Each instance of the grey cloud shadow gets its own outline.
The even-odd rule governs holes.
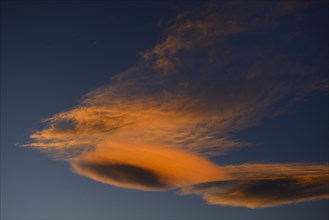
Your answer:
[[[128,164],[116,163],[111,163],[101,164],[81,162],[79,164],[82,168],[87,169],[97,174],[109,179],[122,183],[138,184],[146,187],[155,188],[166,188],[170,187],[166,182],[163,177],[160,176],[151,170],[136,166]]]
[[[311,196],[324,194],[328,194],[328,186],[320,182],[311,182],[313,181],[303,183],[297,179],[293,178],[281,178],[279,179],[271,179],[261,180],[249,181],[239,186],[240,190],[247,195],[253,196],[270,198],[277,199],[293,198]]]
[[[60,120],[59,120],[54,123],[54,128],[59,131],[63,131],[74,130],[75,126],[76,126],[76,122],[72,120],[64,119]]]

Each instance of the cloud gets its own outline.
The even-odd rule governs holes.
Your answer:
[[[125,100],[120,100],[112,105],[94,106],[85,106],[76,108],[70,111],[58,114],[47,120],[50,123],[48,128],[30,135],[34,142],[28,145],[46,150],[55,150],[59,155],[63,155],[67,149],[88,149],[93,146],[95,148],[98,143],[103,140],[108,138],[135,141],[152,141],[161,144],[165,144],[176,148],[188,150],[189,152],[208,153],[211,148],[219,147],[224,151],[228,148],[240,145],[241,141],[235,141],[228,136],[216,136],[216,131],[209,130],[222,120],[222,127],[225,128],[229,122],[225,122],[230,115],[211,115],[205,116],[201,113],[182,109],[191,105],[195,105],[188,98],[180,97],[170,98],[162,104],[160,100],[156,100],[154,96],[154,100],[145,98],[137,99],[133,101]]]
[[[279,179],[268,179],[260,180],[240,181],[214,182],[189,188],[190,189],[183,189],[182,194],[186,195],[193,194],[201,195],[206,200],[208,204],[227,206],[231,206],[253,208],[263,208],[289,204],[329,198],[328,183],[327,178],[319,179],[312,179],[307,181],[296,178],[283,178]]]
[[[87,153],[80,157],[72,160],[72,166],[74,171],[79,174],[101,182],[122,187],[152,191],[155,190],[166,190],[183,186],[212,181],[220,179],[225,180],[230,178],[220,167],[201,157],[184,151],[171,148],[164,146],[160,146],[153,143],[144,142],[140,143],[136,142],[118,141],[111,139],[105,141],[98,145],[96,151]]]
[[[236,1],[224,1],[220,3],[210,3],[180,14],[176,18],[168,27],[164,38],[152,48],[142,53],[142,61],[125,71],[114,76],[110,84],[91,91],[82,98],[79,105],[66,112],[59,113],[46,120],[48,127],[31,135],[32,142],[25,145],[35,147],[45,151],[55,153],[61,157],[72,157],[95,148],[103,140],[109,138],[119,138],[131,141],[150,141],[208,157],[221,155],[235,149],[251,144],[233,137],[243,129],[257,125],[265,118],[279,116],[311,92],[319,91],[327,85],[327,76],[317,68],[322,65],[327,67],[327,63],[313,62],[307,54],[315,49],[307,46],[309,42],[295,33],[302,24],[303,16],[296,16],[294,12],[305,8],[312,3],[254,2],[246,4]],[[288,17],[293,21],[290,29],[280,35],[280,40],[270,36],[280,25],[282,16]],[[304,48],[305,57],[299,55],[298,47]]]
[[[180,14],[169,24],[165,35],[155,46],[141,53],[141,61],[134,66],[113,76],[110,83],[89,92],[79,100],[79,104],[67,111],[56,114],[44,121],[49,126],[30,135],[31,142],[24,145],[35,148],[70,162],[74,172],[100,182],[126,188],[157,191],[183,187],[182,194],[201,194],[208,203],[225,205],[254,207],[265,207],[323,198],[327,198],[326,189],[328,172],[324,165],[304,164],[246,164],[221,167],[213,163],[208,158],[227,154],[232,150],[253,144],[235,137],[243,129],[255,126],[267,118],[275,117],[283,113],[314,91],[328,91],[327,60],[314,58],[322,57],[325,48],[299,33],[304,30],[303,21],[308,20],[306,9],[311,2],[251,2],[247,4],[237,1],[223,1],[218,3],[204,4],[197,8]],[[297,13],[302,9],[306,13]]]
[[[263,208],[302,202],[329,198],[329,183],[328,164],[244,164],[242,165],[230,166],[222,168],[231,175],[236,180],[222,181],[218,181],[201,184],[184,188],[181,190],[180,194],[185,195],[195,194],[201,196],[210,204],[228,206],[234,206],[252,208]]]
[[[167,34],[163,39],[152,48],[142,53],[142,57],[147,61],[151,61],[154,68],[164,75],[171,74],[177,70],[181,64],[186,65],[185,59],[181,54],[185,52],[195,53],[196,51],[205,50],[209,60],[218,62],[217,58],[223,58],[218,56],[216,49],[219,45],[225,43],[225,39],[241,34],[259,29],[261,30],[275,25],[278,19],[284,16],[290,15],[297,10],[305,8],[309,6],[309,2],[305,1],[296,2],[288,1],[275,2],[263,1],[264,2],[252,1],[248,2],[248,4],[244,4],[240,1],[222,1],[218,3],[207,3],[186,12],[181,13],[177,15],[175,21],[171,23],[167,29]]]

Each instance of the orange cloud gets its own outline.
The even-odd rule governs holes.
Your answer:
[[[241,164],[243,165],[227,166],[222,168],[235,180],[228,181],[217,181],[183,188],[180,193],[184,195],[194,194],[202,196],[209,204],[228,206],[234,206],[252,208],[263,208],[302,202],[329,198],[329,173],[328,164]]]
[[[314,69],[305,67],[303,60],[296,60],[296,56],[279,45],[272,46],[274,42],[270,41],[263,44],[253,41],[246,45],[223,41],[232,35],[273,25],[273,20],[283,15],[287,15],[302,7],[307,7],[307,4],[291,3],[274,3],[268,2],[245,4],[238,2],[226,1],[220,4],[206,4],[199,8],[178,15],[170,26],[163,40],[141,55],[145,58],[137,65],[113,77],[111,84],[92,90],[80,100],[81,104],[69,111],[57,114],[46,120],[50,126],[31,135],[32,142],[26,145],[70,157],[94,148],[106,138],[113,138],[132,141],[149,141],[209,157],[221,155],[239,147],[249,145],[245,141],[232,138],[235,133],[245,128],[255,126],[264,118],[276,116],[284,112],[297,100],[301,100],[310,92],[328,88],[327,80],[317,76]],[[163,70],[174,74],[163,74]]]
[[[227,129],[231,128],[235,115],[230,112],[223,112],[221,116],[215,112],[210,112],[206,115],[197,109],[198,101],[190,97],[176,96],[164,93],[160,99],[150,96],[136,98],[132,100],[119,97],[114,97],[110,100],[114,103],[105,103],[101,105],[87,105],[78,107],[66,112],[60,113],[45,121],[50,123],[49,127],[31,135],[33,142],[26,145],[57,153],[62,156],[69,149],[83,152],[85,149],[96,148],[99,143],[105,139],[111,138],[116,140],[137,141],[148,141],[162,145],[167,145],[171,147],[205,155],[210,154],[217,154],[238,146],[242,144],[242,142],[232,139],[228,135],[224,135]],[[96,97],[101,100],[108,96],[105,90],[101,96],[98,92]],[[222,135],[217,135],[216,127],[222,129]]]
[[[141,143],[137,142],[121,141],[117,141],[110,139],[99,144],[94,152],[87,153],[80,157],[72,160],[72,166],[74,171],[79,174],[88,177],[97,181],[122,187],[145,190],[162,190],[190,185],[217,180],[225,180],[229,179],[228,175],[216,165],[205,159],[199,156],[183,151],[167,147],[145,142]]]
[[[49,127],[31,134],[31,142],[24,146],[33,147],[71,161],[73,171],[83,176],[105,183],[123,187],[145,190],[162,190],[183,187],[182,193],[202,195],[208,203],[221,205],[244,206],[252,208],[273,206],[317,199],[327,198],[328,169],[324,165],[306,164],[248,164],[220,167],[204,158],[222,155],[230,150],[250,144],[231,137],[242,129],[257,125],[263,118],[275,116],[285,111],[292,104],[301,99],[310,92],[328,89],[327,76],[322,77],[315,67],[308,67],[305,60],[296,55],[296,51],[286,48],[286,44],[293,41],[297,35],[289,33],[281,38],[282,43],[266,37],[260,42],[254,40],[246,42],[239,40],[238,34],[249,32],[249,40],[266,30],[251,32],[251,30],[264,29],[280,21],[276,18],[293,12],[306,4],[261,2],[246,4],[234,1],[226,1],[221,4],[209,4],[177,16],[175,20],[169,27],[162,41],[142,54],[143,60],[135,66],[113,77],[110,84],[91,91],[80,100],[80,104],[68,111],[59,113],[45,120]],[[235,39],[228,39],[234,35]]]

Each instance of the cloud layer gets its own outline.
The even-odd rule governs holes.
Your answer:
[[[141,61],[136,65],[113,77],[110,84],[91,91],[82,98],[77,106],[68,111],[59,113],[45,120],[49,127],[31,134],[31,142],[25,145],[50,153],[56,157],[70,162],[74,172],[97,181],[122,187],[145,190],[164,190],[183,187],[182,194],[199,194],[210,204],[241,206],[252,208],[273,206],[317,199],[328,198],[328,164],[249,164],[221,167],[211,162],[208,158],[225,154],[234,149],[252,144],[233,137],[241,130],[259,124],[263,119],[277,116],[287,111],[293,105],[303,100],[310,92],[328,90],[327,59],[322,59],[323,48],[310,39],[300,34],[305,20],[310,19],[306,13],[297,13],[306,9],[313,3],[305,1],[253,2],[246,4],[236,1],[223,1],[218,3],[205,4],[194,10],[179,14],[167,27],[166,35],[153,47],[141,53]]]
[[[180,193],[183,195],[193,194],[202,196],[206,200],[208,204],[254,208],[261,208],[315,200],[329,198],[329,181],[328,164],[245,164],[233,166],[223,167],[225,171],[232,175],[235,180],[227,181],[216,181],[183,188]]]
[[[224,1],[217,4],[203,4],[200,8],[179,14],[173,22],[168,25],[167,32],[163,39],[152,48],[142,53],[142,59],[140,63],[113,77],[110,84],[91,91],[80,100],[80,104],[69,111],[57,114],[46,120],[50,127],[30,135],[33,141],[30,145],[67,155],[68,149],[73,154],[93,148],[100,141],[110,137],[132,140],[149,140],[206,156],[217,156],[239,147],[249,145],[245,141],[236,139],[234,135],[242,129],[257,125],[265,118],[274,117],[283,113],[310,93],[316,91],[328,91],[327,62],[322,55],[323,48],[299,34],[307,17],[296,13],[307,8],[312,2],[251,2],[246,5],[235,1]],[[282,18],[288,19],[290,25],[284,31],[280,29],[283,24]],[[274,38],[273,33],[283,32]],[[250,7],[247,11],[245,7]]]
[[[217,180],[225,180],[229,179],[228,175],[218,166],[199,156],[187,152],[164,146],[160,146],[153,143],[139,143],[136,141],[131,142],[127,141],[116,141],[111,139],[103,142],[98,145],[96,151],[87,153],[80,157],[72,160],[72,166],[74,171],[79,174],[101,182],[123,187],[145,190],[163,190]]]

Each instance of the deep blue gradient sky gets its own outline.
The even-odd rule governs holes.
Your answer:
[[[322,200],[261,209],[253,209],[208,205],[198,196],[178,196],[175,190],[165,192],[147,192],[121,188],[100,183],[78,175],[70,171],[70,166],[64,161],[52,159],[36,150],[18,146],[28,141],[30,133],[44,127],[40,120],[69,109],[76,104],[78,99],[89,91],[108,83],[112,76],[136,64],[141,59],[140,52],[150,49],[163,38],[164,30],[157,24],[173,21],[178,13],[193,8],[202,3],[195,1],[13,1],[1,1],[1,212],[1,219],[181,219],[328,219],[328,200]],[[252,146],[235,149],[229,154],[211,159],[222,165],[236,164],[248,162],[329,162],[328,141],[328,93],[322,91],[306,95],[303,101],[291,106],[285,113],[275,117],[267,117],[257,126],[244,129],[233,135],[237,138],[253,143]],[[328,18],[328,4],[313,7],[308,13],[318,22],[316,27],[313,22],[305,25],[310,29],[303,29],[308,37],[318,42],[317,48],[325,48],[314,57],[315,62],[328,59]],[[232,38],[230,44],[237,42],[244,43],[241,39]],[[266,34],[256,33],[261,45],[262,38]],[[323,75],[327,74],[327,63],[322,67]],[[244,41],[252,40],[247,36],[243,36]],[[303,54],[303,47],[295,49]],[[290,25],[281,27],[283,32]],[[276,31],[271,37],[275,38]]]

